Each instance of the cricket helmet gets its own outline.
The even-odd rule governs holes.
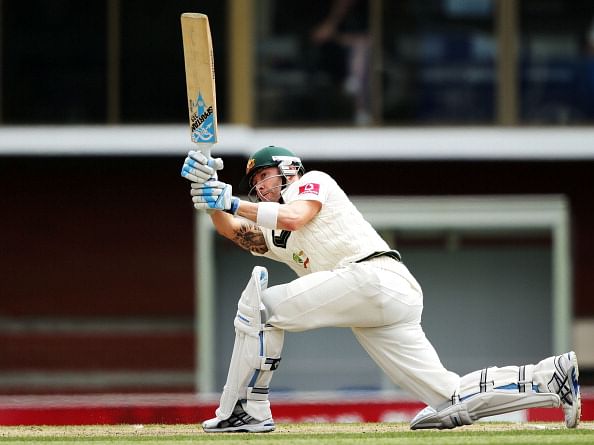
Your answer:
[[[271,145],[263,148],[255,152],[248,160],[246,167],[246,172],[244,178],[240,181],[239,190],[243,193],[248,193],[252,187],[252,179],[256,172],[261,169],[275,166],[279,168],[280,173],[285,179],[289,176],[293,176],[299,174],[303,174],[305,170],[299,157],[293,152],[286,148]]]

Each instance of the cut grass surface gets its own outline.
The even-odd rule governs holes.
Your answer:
[[[558,423],[499,423],[483,422],[475,425],[451,430],[438,431],[434,430],[410,431],[407,423],[320,424],[278,424],[275,432],[263,434],[232,433],[224,434],[205,434],[198,425],[145,425],[43,426],[0,427],[0,445],[33,444],[72,445],[77,444],[110,445],[147,444],[172,445],[195,444],[201,442],[223,445],[239,444],[310,445],[391,444],[498,445],[506,444],[545,445],[594,444],[594,422],[583,422],[578,429],[569,430]]]

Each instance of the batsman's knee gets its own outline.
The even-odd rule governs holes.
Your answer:
[[[428,406],[418,413],[412,421],[410,425],[411,429],[451,429],[459,426],[472,424],[473,420],[468,412],[466,404],[459,402],[438,410]]]
[[[263,328],[265,323],[265,309],[262,300],[262,292],[267,288],[268,280],[268,273],[266,268],[257,265],[252,271],[251,277],[238,302],[238,308],[234,323],[236,329],[248,335],[257,336]]]

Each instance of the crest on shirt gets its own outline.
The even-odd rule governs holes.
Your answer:
[[[313,194],[317,195],[319,194],[320,186],[318,183],[308,183],[299,187],[299,194]]]
[[[293,252],[293,260],[297,263],[303,265],[304,268],[307,269],[309,264],[309,259],[304,252],[305,251]]]

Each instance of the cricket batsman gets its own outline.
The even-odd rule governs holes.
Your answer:
[[[348,327],[369,355],[393,382],[428,405],[411,420],[411,429],[450,428],[471,424],[480,418],[534,407],[563,408],[567,428],[576,428],[580,417],[580,399],[578,362],[574,351],[546,358],[535,364],[484,368],[461,377],[445,368],[421,326],[423,296],[421,287],[402,261],[400,253],[390,247],[364,218],[333,178],[320,171],[306,172],[300,158],[289,149],[270,145],[257,151],[249,158],[240,190],[248,194],[249,201],[233,195],[231,185],[218,180],[212,165],[218,165],[197,152],[190,152],[183,165],[181,175],[191,182],[191,196],[196,211],[207,211],[217,232],[253,254],[284,263],[299,276],[289,283],[268,287],[268,273],[264,267],[255,267],[238,303],[238,310],[234,323],[236,336],[226,381],[215,416],[202,424],[205,432],[267,432],[275,429],[268,396],[271,379],[280,362],[285,331],[294,332],[326,327]]]

